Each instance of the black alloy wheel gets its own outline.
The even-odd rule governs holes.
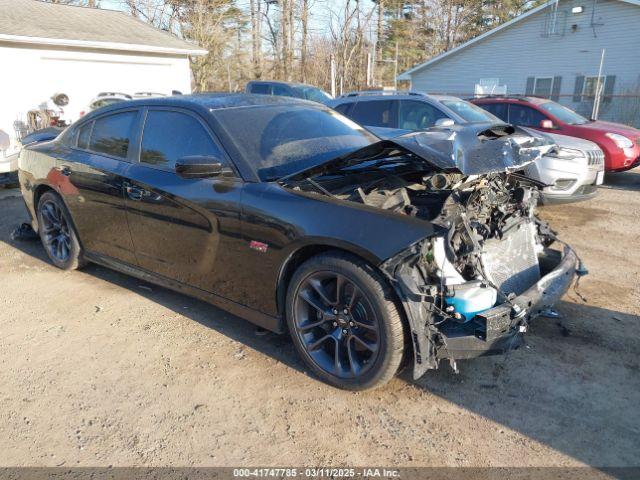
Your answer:
[[[41,206],[41,212],[42,223],[40,227],[42,231],[42,239],[48,254],[60,262],[66,262],[69,258],[71,251],[71,236],[69,230],[69,226],[60,208],[57,203],[51,200],[45,200]]]
[[[84,263],[81,247],[70,216],[60,197],[52,191],[47,191],[40,197],[37,208],[38,226],[38,232],[46,252],[51,261],[60,269],[71,270],[81,267]]]
[[[353,378],[366,372],[373,364],[379,351],[379,322],[371,304],[358,287],[346,277],[336,272],[322,271],[311,274],[304,279],[297,291],[294,309],[296,332],[310,357],[326,372],[339,378]]]
[[[291,281],[287,298],[287,319],[294,344],[309,367],[324,381],[340,388],[359,390],[379,386],[394,376],[400,365],[404,347],[404,326],[394,302],[391,290],[378,273],[359,259],[337,252],[332,254],[322,254],[307,261],[297,270]]]

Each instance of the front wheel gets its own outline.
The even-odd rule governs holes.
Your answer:
[[[66,207],[59,196],[50,191],[43,194],[38,201],[37,211],[39,235],[46,252],[51,261],[59,268],[66,270],[75,270],[84,264],[81,247],[74,227]]]
[[[339,388],[351,390],[361,390],[378,387],[386,383],[397,373],[403,358],[405,339],[404,324],[395,303],[392,291],[380,274],[363,261],[343,253],[337,252],[323,254],[313,257],[300,266],[291,279],[287,293],[286,314],[288,326],[295,346],[305,362],[315,375],[327,383]]]

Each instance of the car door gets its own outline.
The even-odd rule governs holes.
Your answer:
[[[124,179],[131,160],[132,151],[131,144],[140,113],[138,109],[128,109],[106,114],[78,126],[66,153],[57,159],[57,187],[64,197],[77,229],[83,246],[87,252],[117,259],[135,265],[134,249],[127,222],[123,191]]]
[[[227,278],[225,259],[236,246],[240,233],[240,197],[243,184],[206,122],[195,113],[184,109],[152,107],[145,110],[143,126],[138,140],[139,156],[128,171],[128,179],[125,188],[125,202],[138,265],[145,270],[209,292],[225,295],[226,290],[234,287],[224,283]],[[225,164],[225,174],[214,178],[182,178],[175,173],[175,164],[180,157],[196,155],[216,156]]]

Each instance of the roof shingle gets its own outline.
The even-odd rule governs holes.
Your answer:
[[[66,41],[71,44],[90,43],[92,48],[126,49],[190,54],[201,54],[206,52],[196,45],[185,41],[167,32],[155,28],[120,11],[46,3],[38,0],[0,0],[0,37],[34,37],[34,43],[43,38],[56,40],[62,42]]]

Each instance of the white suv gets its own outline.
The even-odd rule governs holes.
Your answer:
[[[455,123],[464,124],[474,123],[505,124],[502,120],[478,106],[457,97],[441,95],[429,95],[417,92],[377,91],[348,93],[329,102],[329,106],[367,128],[379,137],[389,139],[413,131],[435,128],[444,128]],[[585,140],[561,135],[544,133],[532,129],[522,128],[534,136],[549,136],[558,146],[547,155],[527,167],[525,172],[528,177],[546,184],[541,189],[541,203],[565,203],[591,199],[597,195],[597,185],[602,184],[604,172],[604,153],[595,143]]]

